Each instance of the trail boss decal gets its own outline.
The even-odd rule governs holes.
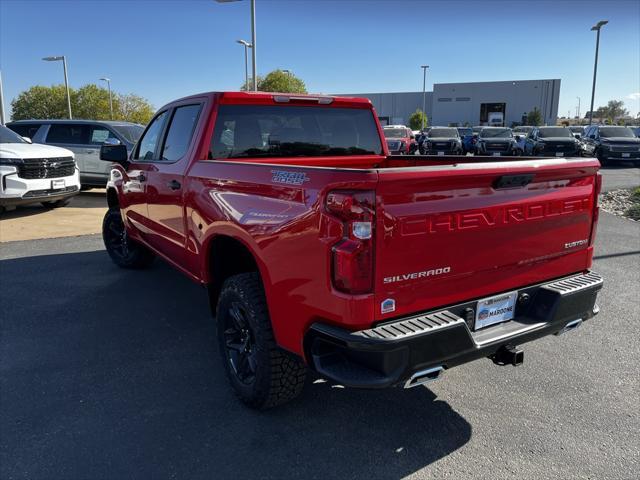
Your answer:
[[[450,273],[451,267],[449,266],[439,268],[411,273],[388,277],[384,277],[383,282],[385,284],[408,281],[413,280]]]
[[[293,185],[301,185],[310,180],[304,172],[296,172],[280,170],[271,170],[272,178],[272,182],[277,183]]]

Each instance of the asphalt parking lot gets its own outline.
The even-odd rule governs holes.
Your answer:
[[[121,271],[110,262],[98,235],[3,243],[0,249],[1,306],[0,367],[0,479],[148,478],[444,478],[606,478],[617,479],[636,478],[640,467],[640,378],[637,359],[640,355],[640,223],[601,213],[594,269],[606,278],[599,299],[601,314],[573,333],[525,345],[525,361],[523,367],[497,367],[486,359],[449,370],[439,382],[411,390],[361,391],[341,388],[328,382],[309,383],[301,399],[275,410],[259,413],[244,408],[228,389],[217,349],[205,291],[159,261],[148,271]],[[605,189],[626,182],[637,185],[638,170],[612,174],[605,170]]]

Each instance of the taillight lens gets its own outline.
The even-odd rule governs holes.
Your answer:
[[[594,244],[597,231],[597,226],[599,218],[599,195],[601,191],[602,187],[602,176],[600,172],[598,172],[595,177],[594,194],[595,196],[594,201],[594,205],[592,217],[592,222],[590,236],[589,246],[592,246]]]
[[[343,222],[343,239],[332,248],[332,277],[334,288],[346,293],[361,294],[371,292],[373,285],[373,250],[375,211],[375,193],[371,191],[332,191],[326,197],[326,208],[329,213]]]

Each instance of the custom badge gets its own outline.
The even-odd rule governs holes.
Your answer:
[[[390,298],[389,299],[385,299],[381,304],[381,313],[384,314],[393,312],[396,309],[395,300]]]

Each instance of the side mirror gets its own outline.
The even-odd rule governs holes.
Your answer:
[[[115,145],[102,144],[100,151],[100,160],[107,161],[113,163],[117,163],[125,167],[127,166],[128,162],[128,155],[127,151],[126,146],[121,144]]]
[[[27,142],[27,143],[31,144],[33,143],[31,138],[30,137],[22,136],[21,138]]]
[[[519,141],[521,140],[521,136],[520,135],[516,135],[515,138],[518,142]]]

